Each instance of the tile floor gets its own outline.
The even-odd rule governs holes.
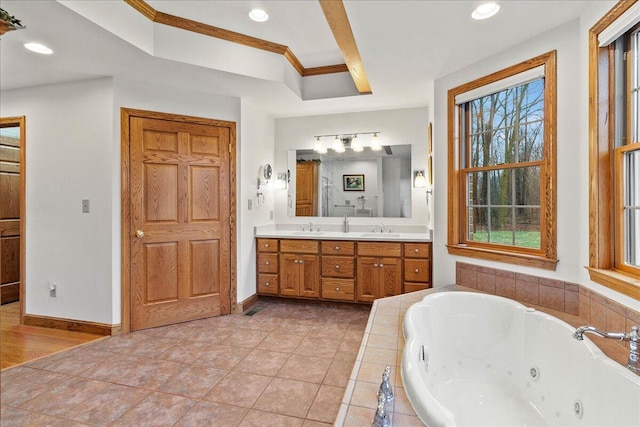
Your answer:
[[[254,307],[259,309],[253,316],[231,315],[157,328],[113,337],[1,371],[1,426],[71,426],[94,425],[134,426],[196,426],[205,425],[228,426],[327,426],[334,422],[353,368],[369,315],[369,308],[346,306],[331,306],[285,301],[261,301]]]

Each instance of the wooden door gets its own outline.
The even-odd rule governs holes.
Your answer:
[[[20,297],[21,267],[21,208],[22,204],[21,161],[21,156],[24,122],[23,118],[12,119],[8,118],[0,122],[1,131],[0,136],[0,303],[4,304],[11,302],[18,301]]]
[[[378,297],[381,298],[402,294],[402,263],[400,258],[381,258],[379,261],[379,275]]]
[[[302,262],[301,267],[301,272],[300,276],[301,282],[299,286],[299,296],[314,298],[319,297],[320,280],[319,275],[319,263],[317,255],[302,255],[301,258]]]
[[[378,260],[373,257],[357,257],[357,273],[356,296],[356,300],[362,302],[373,302],[378,296],[378,281],[379,273]]]
[[[301,162],[296,164],[296,216],[316,216],[317,182],[317,167],[315,162]]]
[[[279,264],[280,270],[280,295],[285,296],[298,296],[298,286],[300,279],[300,256],[296,254],[284,253],[286,254],[280,254],[280,260]]]
[[[131,330],[135,330],[230,313],[231,249],[230,241],[231,191],[230,156],[231,139],[229,127],[175,120],[153,112],[158,118],[129,116],[130,187],[131,313]]]

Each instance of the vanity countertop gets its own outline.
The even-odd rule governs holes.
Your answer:
[[[255,237],[264,238],[275,238],[298,239],[331,240],[385,241],[412,242],[432,242],[432,231],[422,226],[395,226],[390,233],[387,227],[384,232],[380,232],[378,228],[375,232],[370,231],[371,226],[352,226],[349,232],[345,232],[336,230],[340,226],[330,225],[320,225],[321,231],[302,231],[299,224],[295,225],[279,225],[272,224],[268,225],[260,226],[255,227]]]

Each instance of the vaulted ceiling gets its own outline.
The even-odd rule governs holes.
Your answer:
[[[0,42],[0,86],[3,90],[105,76],[144,81],[184,89],[242,97],[261,106],[275,116],[289,116],[425,106],[434,80],[580,16],[592,1],[545,1],[501,0],[501,13],[485,21],[473,21],[470,16],[478,1],[344,0],[344,9],[372,92],[358,91],[350,74],[344,70],[345,59],[320,2],[315,0],[285,1],[255,0],[251,1],[163,0],[91,1],[64,0],[52,1],[2,0],[1,7],[22,20],[27,29],[6,33]],[[200,28],[219,29],[287,48],[290,54],[260,49],[209,34]],[[26,51],[22,45],[28,41],[39,41],[54,49],[54,55],[42,56]],[[152,13],[143,13],[145,9],[189,23],[191,29],[152,20]],[[268,22],[256,23],[248,19],[247,12],[258,5],[270,14]],[[305,75],[304,70],[325,70]],[[325,67],[340,65],[338,70]]]

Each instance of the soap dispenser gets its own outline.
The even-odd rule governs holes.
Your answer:
[[[348,233],[349,231],[349,223],[347,217],[347,215],[345,215],[343,223],[343,231],[344,233]]]

